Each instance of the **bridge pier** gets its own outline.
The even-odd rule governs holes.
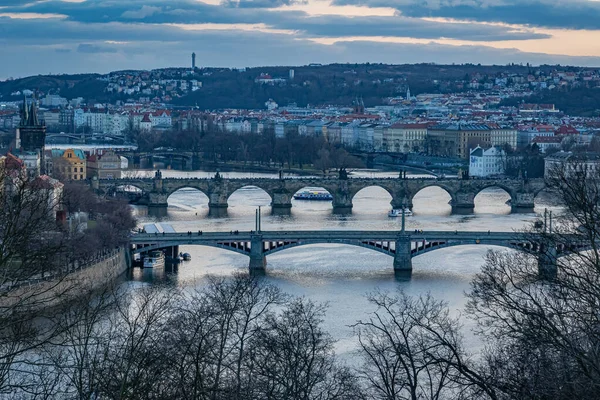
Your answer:
[[[411,210],[412,210],[413,206],[412,197],[414,196],[410,196],[406,194],[402,194],[400,195],[394,196],[392,200],[391,205],[393,209],[401,209],[405,207],[406,207]]]
[[[163,217],[167,215],[168,205],[167,199],[168,195],[163,193],[151,192],[148,195],[148,212],[150,216],[159,217]]]
[[[412,265],[411,244],[411,240],[409,235],[400,235],[396,241],[396,251],[394,257],[394,271],[397,276],[399,275],[402,277],[410,278],[412,274]]]
[[[264,247],[261,235],[252,235],[251,242],[249,268],[251,274],[256,273],[261,274],[265,272],[265,268],[267,263],[266,258],[264,254]]]
[[[270,194],[272,201],[271,206],[273,215],[290,215],[292,206],[291,199],[292,201],[292,195],[285,191],[276,191]]]
[[[220,190],[216,190],[208,194],[209,200],[209,216],[214,217],[223,217],[227,215],[228,203],[227,201],[229,196],[223,188]]]
[[[533,212],[535,207],[534,200],[535,196],[534,193],[519,192],[512,195],[511,198],[511,207],[513,212],[520,213],[528,213]]]
[[[213,204],[209,203],[209,211],[208,215],[209,217],[222,218],[227,216],[228,214],[228,204]]]
[[[540,252],[538,256],[538,273],[540,278],[546,280],[552,280],[556,278],[558,270],[558,253],[556,247],[553,243],[542,243],[541,246]]]
[[[174,245],[176,246],[172,246],[165,249],[165,256],[173,260],[179,255],[179,245]]]
[[[455,193],[451,203],[452,207],[452,212],[458,214],[469,214],[474,212],[475,205],[474,201],[475,197],[475,193],[469,192],[459,192]]]

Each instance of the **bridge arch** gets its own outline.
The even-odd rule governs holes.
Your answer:
[[[229,192],[227,198],[227,202],[230,206],[232,205],[241,204],[251,206],[266,206],[271,204],[273,200],[273,194],[263,188],[259,185],[248,184],[235,188]],[[256,192],[257,196],[253,197],[250,203],[247,198],[242,201],[241,196],[244,196],[244,192],[249,192],[252,191]]]
[[[171,242],[163,242],[144,247],[139,247],[134,250],[132,254],[139,254],[144,253],[155,250],[161,250],[176,246],[192,245],[195,246],[211,247],[221,249],[248,256],[249,252],[242,246],[228,246],[227,244],[214,242],[214,243],[209,242],[203,243],[183,243],[180,241],[175,241]]]
[[[272,248],[265,251],[263,255],[267,256],[294,248],[303,246],[307,246],[321,244],[334,244],[338,245],[360,247],[372,250],[391,256],[395,255],[391,250],[382,246],[378,247],[362,241],[341,241],[321,239],[315,239],[313,240],[303,240],[299,242],[292,241],[288,243],[284,240],[276,241],[278,243],[277,247]]]
[[[413,209],[420,213],[429,214],[433,209],[440,210],[435,213],[441,213],[441,215],[451,214],[452,210],[452,205],[456,200],[456,196],[452,188],[434,181],[420,186],[414,193],[410,194],[409,202]],[[447,207],[439,207],[443,204],[447,204]],[[419,200],[420,197],[425,197],[425,199]],[[431,207],[435,204],[435,208]],[[435,192],[437,188],[438,193]]]
[[[182,186],[173,190],[168,194],[166,198],[167,204],[174,204],[174,195],[180,196],[182,201],[176,204],[185,208],[189,207],[194,208],[202,208],[206,205],[208,205],[210,199],[209,195],[199,188],[194,186]]]
[[[475,212],[495,213],[500,212],[510,213],[512,204],[516,201],[516,197],[514,193],[514,189],[500,183],[494,183],[490,182],[477,188],[473,200]],[[502,191],[499,194],[498,191]]]
[[[526,244],[517,241],[502,243],[481,243],[471,242],[469,243],[453,241],[439,241],[435,242],[431,242],[424,246],[417,242],[411,248],[411,255],[413,258],[427,253],[451,247],[466,246],[471,246],[482,247],[487,249],[491,247],[497,247],[534,253],[537,249],[532,246],[531,248],[526,247],[530,244]]]
[[[386,200],[386,198],[390,198],[387,206],[385,207],[389,209],[389,205],[393,205],[395,202],[394,196],[394,192],[388,188],[382,185],[374,184],[375,185],[366,186],[356,191],[352,195],[352,202],[355,203],[359,199],[366,194],[366,191],[371,190],[375,190],[379,194],[375,197],[369,197],[369,205],[376,205],[375,202],[381,202]]]
[[[110,184],[100,186],[98,190],[102,193],[111,195],[129,187],[136,189],[135,192],[137,192],[143,196],[148,194],[152,190],[146,185],[144,185],[138,181],[125,181],[121,180],[117,181],[110,181]]]

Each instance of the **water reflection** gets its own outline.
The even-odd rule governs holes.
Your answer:
[[[413,272],[411,280],[403,280],[394,275],[392,257],[363,248],[343,245],[322,244],[295,248],[268,256],[266,274],[262,279],[278,286],[285,292],[330,304],[325,324],[328,331],[338,340],[336,351],[349,355],[356,345],[350,325],[372,310],[363,295],[376,289],[391,290],[402,288],[410,294],[430,292],[436,297],[447,301],[454,315],[460,313],[465,304],[464,292],[469,290],[469,283],[484,262],[483,258],[489,247],[483,246],[464,246],[445,248],[413,258]],[[232,194],[229,200],[230,207],[225,214],[208,219],[208,202],[195,190],[181,190],[170,196],[166,215],[159,220],[172,224],[177,231],[253,231],[256,206],[263,206],[262,230],[322,230],[345,229],[368,230],[400,230],[401,218],[388,218],[391,196],[383,189],[376,187],[365,188],[354,197],[352,215],[334,215],[330,202],[293,200],[290,215],[272,215],[269,196],[262,189],[247,187]],[[413,216],[407,218],[407,229],[439,230],[510,231],[521,229],[536,221],[535,213],[511,214],[506,191],[496,188],[490,188],[480,193],[475,200],[475,212],[468,215],[453,215],[449,194],[439,187],[430,187],[419,192],[414,199]],[[181,263],[176,269],[133,270],[131,274],[131,281],[154,283],[160,282],[190,288],[202,285],[208,276],[229,276],[234,273],[248,273],[248,257],[218,248],[198,246],[181,246],[179,251],[191,253],[193,261]],[[549,206],[555,214],[561,210],[542,192],[536,199],[536,212],[540,213]],[[136,207],[136,214],[141,223],[156,222],[144,207]],[[176,175],[174,171],[165,171],[164,176]]]

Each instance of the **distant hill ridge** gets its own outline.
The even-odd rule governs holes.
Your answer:
[[[529,67],[520,65],[494,66],[467,64],[461,65],[413,64],[400,65],[368,64],[334,64],[319,66],[270,66],[241,69],[217,68],[199,68],[191,74],[189,68],[176,67],[151,70],[125,70],[102,74],[40,75],[0,82],[0,100],[20,100],[10,94],[27,89],[37,91],[43,94],[57,94],[68,99],[82,97],[88,101],[111,103],[144,97],[154,98],[167,96],[169,103],[180,106],[197,106],[202,109],[222,109],[227,108],[264,109],[266,100],[272,99],[280,105],[295,103],[299,106],[332,104],[339,105],[351,105],[357,97],[361,97],[367,107],[385,104],[389,98],[404,97],[409,86],[413,96],[422,93],[449,93],[469,90],[467,83],[473,80],[490,81],[503,74],[517,74],[525,76],[538,70],[546,73],[559,69],[567,71],[593,70],[586,68],[550,66]],[[168,85],[163,85],[160,90],[145,94],[128,94],[116,91],[107,91],[109,84],[126,80],[127,76],[137,77],[144,74],[147,85],[160,80],[195,81],[201,82],[202,87],[194,91],[166,90]],[[576,104],[560,104],[571,96],[542,96],[544,102],[555,100],[558,108],[568,109],[574,114],[591,112],[597,101],[600,107],[600,91],[583,88],[587,92],[583,95],[588,101],[580,111]],[[262,83],[258,79],[263,73],[274,79],[275,83]]]

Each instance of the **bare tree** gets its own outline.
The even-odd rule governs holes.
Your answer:
[[[0,214],[0,393],[10,391],[23,385],[23,376],[33,369],[28,366],[32,360],[26,358],[25,354],[44,343],[57,333],[52,323],[42,323],[51,311],[44,313],[39,311],[56,303],[56,299],[69,293],[73,285],[62,284],[66,269],[61,257],[66,247],[66,239],[63,227],[57,224],[55,214],[60,205],[60,197],[46,181],[29,177],[17,159],[10,155],[0,161],[0,206],[3,210]],[[20,370],[24,374],[16,374]]]
[[[260,331],[253,340],[251,366],[255,374],[256,396],[252,398],[289,400],[336,399],[349,399],[360,398],[361,395],[350,372],[337,364],[332,348],[333,340],[321,327],[325,309],[321,306],[304,299],[295,299],[281,313],[269,315]]]
[[[377,308],[368,320],[359,322],[354,325],[359,339],[361,353],[365,361],[361,369],[361,375],[369,391],[368,398],[389,400],[404,399],[438,399],[456,397],[458,389],[451,377],[453,370],[452,366],[457,356],[464,356],[457,320],[450,317],[445,303],[434,299],[428,294],[418,298],[412,298],[403,293],[396,295],[378,292],[368,295],[369,301]]]
[[[597,308],[600,303],[600,255],[599,251],[600,191],[598,170],[583,162],[573,162],[557,167],[547,179],[548,185],[563,202],[565,213],[554,221],[551,233],[548,225],[540,233],[543,239],[539,254],[490,252],[482,271],[475,277],[469,296],[468,311],[476,320],[480,334],[487,344],[486,366],[481,368],[482,375],[487,375],[498,398],[537,399],[541,398],[564,399],[574,398],[587,399],[597,398],[600,391],[600,315]],[[539,260],[550,264],[540,272],[549,268],[553,273],[540,275]]]
[[[41,369],[47,371],[52,370],[59,381],[57,391],[61,396],[77,398],[81,400],[97,398],[100,392],[101,375],[112,344],[116,337],[116,329],[108,324],[110,314],[114,312],[118,301],[122,301],[120,293],[112,286],[104,288],[101,292],[95,292],[84,294],[68,306],[61,309],[61,313],[58,318],[58,324],[61,328],[61,335],[44,346],[45,367]]]
[[[205,288],[196,291],[180,305],[175,323],[169,323],[171,330],[169,335],[178,338],[172,350],[175,355],[176,370],[180,371],[176,377],[181,381],[182,395],[187,398],[216,399],[241,399],[252,390],[253,381],[252,372],[246,369],[250,343],[264,322],[265,317],[273,308],[282,304],[286,298],[276,287],[260,282],[257,278],[246,275],[237,274],[230,278],[211,278]]]
[[[172,306],[178,297],[173,288],[146,287],[127,293],[116,305],[116,310],[111,315],[106,323],[107,334],[110,338],[109,346],[105,354],[98,377],[99,392],[103,397],[117,399],[137,399],[160,398],[170,391],[171,382],[167,381],[164,368],[167,364],[168,355],[164,351],[165,347],[163,343]]]

